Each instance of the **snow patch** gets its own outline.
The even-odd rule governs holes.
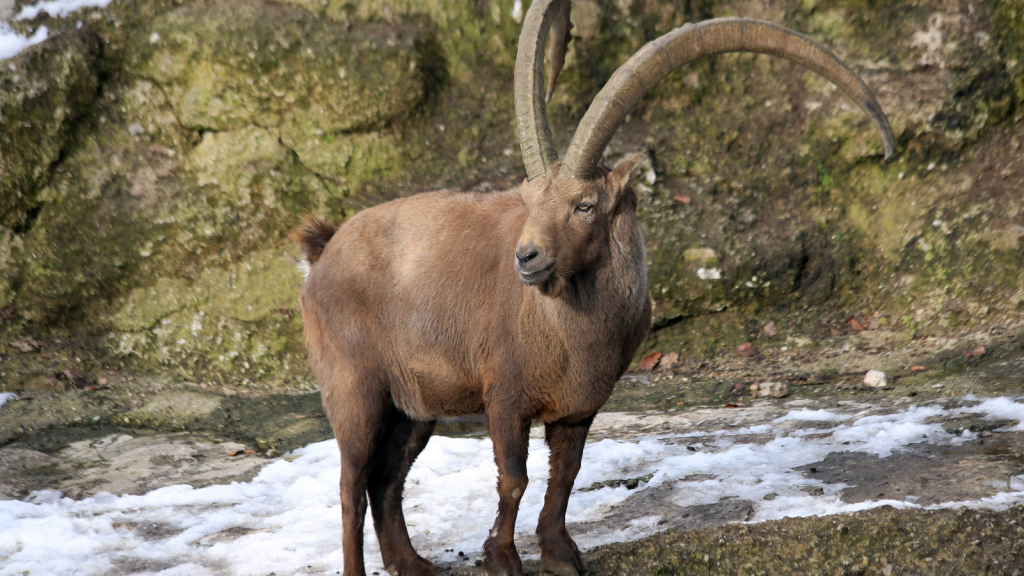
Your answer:
[[[0,393],[0,407],[2,407],[7,401],[17,399],[17,394],[12,393],[8,392]]]
[[[697,269],[697,276],[702,280],[717,280],[721,278],[721,274],[719,268],[704,268],[702,267]]]
[[[62,18],[82,8],[105,8],[110,4],[112,0],[52,0],[40,2],[34,5],[24,6],[14,19],[19,20],[30,20],[34,19],[44,12],[52,17]]]
[[[1024,404],[1015,402],[1009,398],[1003,397],[987,399],[972,407],[960,409],[961,412],[968,413],[980,413],[990,418],[999,419],[1019,420],[1016,425],[1008,429],[1012,431],[1024,431]]]
[[[0,574],[102,574],[117,570],[120,564],[144,562],[162,574],[333,574],[342,567],[339,490],[340,458],[335,441],[315,443],[267,464],[252,481],[196,489],[182,485],[165,487],[140,496],[99,495],[76,502],[52,491],[34,492],[29,502],[0,501]],[[992,398],[968,407],[915,406],[890,414],[861,416],[822,410],[794,410],[771,423],[747,428],[703,431],[704,443],[680,442],[694,433],[650,436],[629,440],[606,439],[588,444],[567,513],[571,533],[583,550],[614,541],[634,540],[659,531],[658,516],[644,516],[596,531],[586,527],[607,517],[618,504],[648,489],[667,490],[669,501],[684,507],[738,498],[753,504],[751,523],[786,517],[848,513],[884,505],[919,509],[913,498],[846,503],[839,496],[844,484],[828,484],[805,475],[799,468],[822,460],[830,453],[849,451],[886,456],[913,443],[957,444],[964,441],[929,420],[969,412],[999,419],[1024,415],[1024,404],[1008,398]],[[437,562],[455,562],[459,550],[471,556],[479,553],[497,509],[496,474],[491,440],[433,437],[412,469],[406,482],[404,509],[413,545],[427,558]],[[543,502],[548,474],[548,450],[542,440],[530,440],[527,468],[530,482],[524,494],[515,529],[519,535],[533,534]],[[1024,502],[1024,475],[1011,478],[1000,494],[974,501],[945,503],[931,508],[965,507],[1001,509]],[[367,570],[384,572],[378,545],[369,515],[364,530]],[[649,475],[651,480],[632,491],[621,485],[579,492],[597,482]],[[821,422],[813,432],[775,426],[788,421]],[[769,437],[747,442],[750,433]]]
[[[14,19],[19,21],[32,20],[44,13],[56,18],[62,18],[82,8],[106,8],[113,0],[52,0],[22,7]],[[25,36],[13,30],[7,22],[0,22],[0,61],[10,59],[29,47],[45,41],[48,37],[48,30],[47,26],[41,26],[31,35]],[[82,27],[79,21],[78,28]]]
[[[811,410],[804,408],[799,411],[792,411],[785,415],[772,421],[775,423],[779,423],[792,420],[803,421],[813,421],[820,422],[836,420],[845,420],[851,417],[847,415],[841,415],[824,409],[816,410]]]
[[[38,44],[47,39],[48,35],[48,30],[46,26],[41,26],[36,32],[29,36],[24,36],[16,32],[5,22],[0,22],[0,61],[9,59],[15,56],[28,47]]]

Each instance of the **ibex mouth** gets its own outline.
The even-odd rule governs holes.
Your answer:
[[[554,261],[547,266],[539,270],[528,272],[521,270],[519,270],[520,279],[526,284],[531,286],[541,284],[549,278],[553,272],[555,264]]]

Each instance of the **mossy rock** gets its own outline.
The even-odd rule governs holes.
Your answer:
[[[359,131],[382,126],[413,109],[424,96],[423,82],[417,68],[416,31],[402,26],[382,24],[363,24],[349,27],[315,18],[308,12],[269,2],[228,1],[207,5],[188,6],[162,14],[131,36],[125,70],[158,83],[166,91],[183,127],[202,130],[231,130],[249,125],[274,126],[295,137],[308,137],[316,134]]]
[[[67,147],[74,128],[82,115],[88,113],[97,95],[99,84],[99,58],[102,51],[98,36],[87,32],[59,34],[27,50],[0,66],[0,307],[7,305],[14,295],[16,279],[9,273],[14,251],[18,250],[21,242],[16,233],[29,227],[38,207],[36,196],[37,189],[48,181],[53,167]]]
[[[160,278],[154,284],[133,290],[113,317],[110,337],[115,353],[126,358],[128,362],[142,368],[161,366],[178,372],[178,376],[192,380],[203,378],[234,382],[246,379],[271,381],[297,374],[307,380],[297,297],[302,278],[292,259],[278,248],[251,253],[236,264],[225,268],[212,267],[200,273],[195,282],[173,277]]]
[[[297,253],[281,244],[301,212],[314,211],[339,223],[359,210],[390,199],[436,188],[495,190],[523,181],[510,93],[520,27],[511,0],[269,1],[142,0],[15,24],[22,33],[44,24],[54,31],[73,29],[80,20],[100,37],[103,48],[81,53],[82,81],[69,71],[67,86],[92,86],[91,98],[41,100],[46,119],[19,164],[35,176],[19,196],[0,194],[0,308],[10,330],[44,335],[50,329],[95,343],[98,364],[192,380],[308,382],[295,299],[300,276],[293,268]],[[897,134],[897,156],[883,164],[878,136],[866,117],[825,81],[797,65],[763,55],[723,55],[694,63],[662,80],[641,102],[609,146],[606,162],[643,150],[651,155],[650,169],[636,185],[646,239],[659,345],[691,356],[711,354],[747,340],[771,318],[792,338],[825,335],[852,313],[879,313],[913,333],[953,329],[1019,316],[1024,305],[1019,195],[1014,188],[1024,173],[1008,168],[1019,154],[1024,77],[1021,12],[1008,3],[872,2],[820,0],[761,5],[728,0],[627,2],[577,0],[572,7],[576,35],[549,109],[556,143],[563,149],[592,99],[616,68],[645,43],[688,21],[731,15],[769,19],[806,33],[828,45],[876,90]],[[56,38],[18,57],[31,58],[51,43],[85,42],[85,32]],[[41,61],[31,71],[44,80],[49,73]]]

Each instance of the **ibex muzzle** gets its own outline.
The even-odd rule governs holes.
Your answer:
[[[751,51],[779,56],[802,64],[831,80],[869,114],[882,136],[886,159],[892,154],[894,142],[888,122],[867,86],[829,51],[808,38],[768,22],[730,18],[685,25],[646,45],[613,75],[585,115],[563,159],[559,162],[548,125],[542,64],[549,29],[553,37],[552,83],[561,67],[570,24],[568,1],[535,0],[525,18],[515,70],[515,105],[528,179],[520,186],[493,194],[433,192],[396,200],[360,212],[339,229],[313,217],[293,236],[304,245],[311,271],[300,293],[307,348],[341,452],[341,491],[345,576],[363,575],[362,527],[368,503],[387,570],[404,576],[435,574],[435,567],[412,549],[402,511],[402,486],[412,463],[426,444],[438,418],[484,411],[498,469],[498,515],[484,547],[483,570],[489,574],[519,575],[523,568],[514,544],[514,525],[527,479],[526,462],[530,423],[543,422],[551,460],[549,486],[536,531],[544,569],[559,575],[575,576],[585,570],[580,553],[565,528],[566,508],[592,420],[631,361],[652,320],[643,239],[636,218],[637,196],[629,184],[641,163],[638,156],[610,170],[599,164],[601,153],[634,104],[664,75],[694,59],[726,52]],[[457,259],[446,247],[465,246]]]

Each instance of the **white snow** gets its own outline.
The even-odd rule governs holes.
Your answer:
[[[700,267],[697,271],[698,277],[702,280],[717,280],[721,278],[721,271],[717,268],[708,268]]]
[[[36,32],[29,36],[24,36],[16,32],[5,22],[0,22],[0,61],[11,58],[27,48],[46,40],[48,36],[48,30],[46,26],[41,26]]]
[[[811,410],[803,408],[799,411],[792,411],[785,415],[772,421],[775,423],[779,423],[792,420],[803,421],[815,421],[820,422],[834,420],[845,420],[851,416],[837,414],[833,412],[821,409],[817,410]]]
[[[339,481],[340,461],[335,442],[315,443],[267,464],[253,481],[198,489],[182,485],[162,488],[140,496],[100,495],[75,502],[52,491],[34,493],[28,502],[0,501],[0,575],[41,574],[105,574],[123,563],[150,562],[148,570],[164,575],[247,574],[333,574],[341,569]],[[670,500],[681,506],[714,503],[733,496],[754,503],[753,523],[790,516],[824,515],[862,510],[882,505],[917,509],[914,498],[845,503],[838,496],[844,485],[822,483],[796,469],[819,461],[832,452],[853,451],[885,457],[913,443],[958,444],[966,438],[949,434],[929,419],[970,413],[989,418],[1024,419],[1024,403],[1007,398],[972,399],[969,407],[915,406],[890,414],[857,415],[823,410],[794,410],[769,425],[588,443],[575,489],[605,480],[655,474],[649,483],[632,492],[623,486],[573,494],[566,517],[570,523],[599,521],[615,506],[638,492],[660,486],[670,491]],[[433,437],[413,468],[406,483],[405,512],[413,542],[421,554],[435,561],[455,561],[457,552],[478,553],[496,514],[495,468],[490,440]],[[516,528],[519,535],[532,534],[542,505],[548,471],[548,451],[541,440],[531,440],[527,466],[531,481],[523,497]],[[642,537],[659,531],[659,516],[646,516],[602,532],[569,527],[581,548]],[[977,507],[1000,509],[1024,502],[1024,476],[1012,477],[1002,493],[981,500],[943,503],[932,508]],[[369,516],[365,532],[367,570],[384,572]],[[819,428],[790,430],[790,421],[814,422]],[[139,526],[164,526],[164,536],[147,535]],[[802,487],[821,487],[821,495],[808,494]],[[759,442],[748,441],[751,434],[762,436]]]
[[[32,5],[24,6],[15,18],[18,20],[31,20],[37,17],[42,13],[46,13],[53,17],[62,18],[82,8],[104,8],[108,6],[112,0],[53,0],[49,1],[45,1]]]
[[[512,9],[511,14],[512,19],[517,23],[521,23],[523,18],[523,9],[521,0],[514,0]]]
[[[109,5],[112,0],[53,0],[40,2],[36,4],[24,6],[13,19],[18,20],[32,20],[44,13],[56,18],[62,18],[82,8],[104,8]],[[48,38],[48,30],[47,26],[40,26],[33,34],[26,36],[15,32],[7,22],[0,22],[0,61],[12,58],[28,47],[41,43]]]
[[[959,410],[965,413],[981,413],[991,418],[1015,419],[1019,421],[1017,425],[1008,429],[1014,431],[1024,431],[1024,413],[1021,408],[1023,405],[1005,397],[984,400],[975,406]],[[973,396],[968,396],[967,399],[974,399]]]
[[[0,407],[2,407],[7,401],[16,399],[18,395],[10,392],[4,392],[0,394]]]

